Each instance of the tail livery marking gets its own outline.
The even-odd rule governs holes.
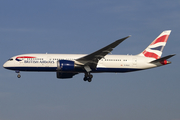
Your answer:
[[[162,53],[163,50],[165,46],[169,36],[171,32],[171,30],[165,30],[167,31],[163,31],[150,45],[141,53],[139,55],[152,58],[159,59],[161,57]]]
[[[160,55],[159,57],[156,53],[148,52],[145,50],[144,49],[143,53],[145,57],[151,57],[157,59],[161,58],[160,57]]]
[[[157,46],[159,47],[151,48],[149,49],[154,50],[162,51],[164,47],[165,46]]]
[[[152,42],[151,45],[153,45],[160,42],[167,42],[169,35],[167,34],[164,35],[159,37],[159,36],[155,39],[156,40]],[[170,34],[170,33],[169,32],[169,34]]]

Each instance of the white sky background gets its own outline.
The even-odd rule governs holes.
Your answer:
[[[19,54],[30,53],[71,53],[76,54],[80,53],[87,54],[95,51],[118,39],[131,35],[132,36],[115,48],[112,53],[115,54],[137,54],[143,50],[164,30],[172,30],[171,34],[163,53],[163,56],[176,53],[175,57],[171,58],[172,64],[158,68],[142,71],[122,74],[106,73],[94,74],[93,81],[90,83],[82,81],[84,74],[75,75],[72,79],[63,80],[57,79],[55,73],[31,72],[21,72],[22,77],[18,80],[16,72],[5,70],[2,66],[0,69],[0,120],[50,120],[48,119],[57,120],[119,120],[180,120],[180,92],[179,58],[180,50],[179,46],[180,44],[179,38],[180,28],[180,0],[174,0],[169,1],[159,0],[141,0],[137,1],[129,0],[110,0],[93,0],[89,1],[79,0],[74,1],[70,0],[63,1],[57,0],[42,0],[36,1],[20,0],[16,1],[10,0],[0,1],[0,52],[1,58],[0,63],[1,67],[5,61],[11,57]]]

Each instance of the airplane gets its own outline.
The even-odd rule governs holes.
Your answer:
[[[20,71],[31,71],[52,72],[56,72],[56,77],[62,79],[71,78],[75,75],[80,73],[84,73],[84,77],[83,80],[86,81],[91,82],[93,77],[94,76],[90,73],[100,73],[104,72],[119,73],[129,72],[143,70],[157,67],[169,64],[172,62],[166,60],[174,56],[176,54],[172,54],[164,57],[161,57],[164,48],[171,32],[171,30],[165,30],[144,50],[140,53],[136,55],[115,55],[109,54],[113,49],[126,39],[130,37],[130,36],[125,37],[114,42],[90,54],[35,54],[24,54],[15,56],[11,58],[6,62],[4,63],[3,67],[10,70],[14,70],[17,74],[18,73],[17,77],[21,78]]]

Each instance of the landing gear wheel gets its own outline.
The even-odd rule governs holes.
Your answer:
[[[85,76],[83,80],[86,81],[89,79],[86,77]]]
[[[88,82],[91,82],[92,80],[92,78],[90,78],[89,77]]]
[[[91,82],[93,77],[93,75],[89,73],[85,73],[84,79],[82,80],[86,81]]]
[[[19,70],[15,70],[16,73],[18,73],[17,77],[20,78],[21,77],[20,72]]]
[[[19,78],[22,76],[19,74],[16,76]]]
[[[91,75],[90,73],[89,78],[92,79],[93,77],[92,73]]]

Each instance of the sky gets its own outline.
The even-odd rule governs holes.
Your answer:
[[[180,32],[180,0],[135,0],[50,0],[0,0],[0,54],[1,58],[0,63],[0,120],[93,120],[180,120],[180,77],[179,70],[180,66],[179,62],[180,56],[180,42],[179,38]],[[141,52],[164,30],[172,30],[162,56],[173,54],[177,55],[169,59],[173,63],[165,66],[142,71],[127,73],[103,73],[95,74],[91,83],[82,81],[84,74],[79,74],[70,79],[61,80],[56,78],[56,72],[21,72],[22,77],[18,80],[17,75],[14,71],[6,70],[1,66],[10,58],[16,55],[28,53],[50,53],[73,54],[89,54],[113,42],[118,39],[131,35],[131,37],[126,40],[113,50],[111,54],[130,54],[135,55]]]

